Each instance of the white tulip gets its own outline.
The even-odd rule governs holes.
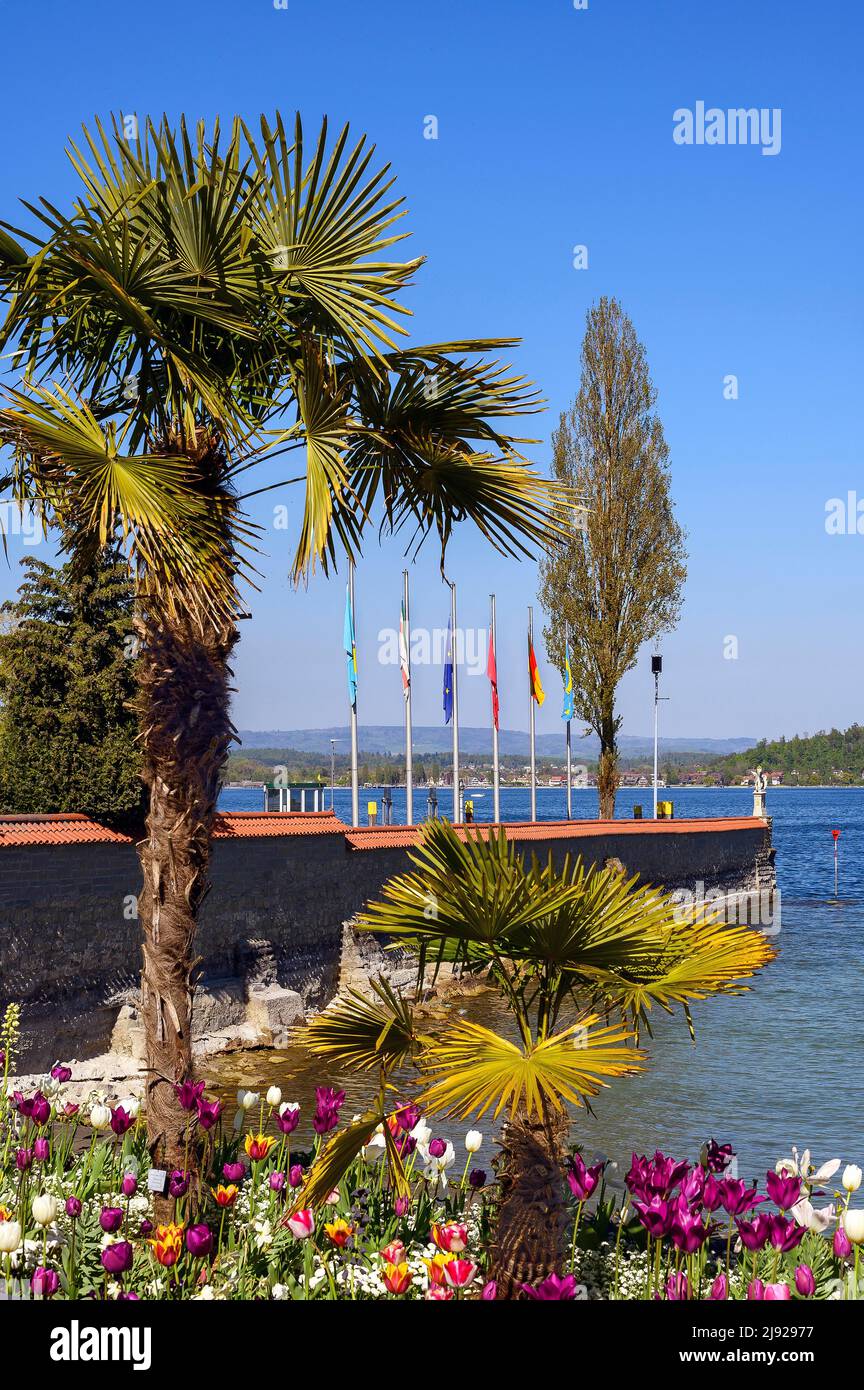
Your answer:
[[[483,1136],[481,1132],[472,1129],[468,1131],[465,1137],[465,1146],[466,1150],[470,1155],[478,1152],[482,1145],[483,1141]]]
[[[817,1234],[823,1233],[834,1222],[836,1214],[835,1207],[831,1205],[816,1209],[808,1199],[802,1199],[790,1209],[790,1214],[798,1224]]]
[[[89,1117],[90,1123],[93,1129],[99,1131],[107,1128],[110,1123],[111,1117],[110,1109],[106,1106],[102,1104],[96,1104],[91,1108]]]
[[[432,1137],[432,1131],[424,1119],[421,1118],[411,1132],[411,1136],[421,1148],[427,1145]]]
[[[850,1241],[856,1245],[864,1243],[864,1208],[848,1208],[843,1215],[843,1227]]]
[[[140,1101],[134,1097],[126,1097],[118,1102],[118,1106],[123,1109],[128,1116],[133,1120],[137,1118],[140,1110]]]
[[[842,1161],[838,1158],[826,1162],[819,1167],[810,1177],[811,1185],[828,1181],[839,1169]]]
[[[9,1255],[15,1252],[21,1244],[22,1236],[22,1229],[20,1223],[16,1221],[6,1220],[0,1222],[0,1253]]]
[[[271,1108],[275,1108],[279,1106],[282,1098],[282,1093],[280,1088],[276,1086],[271,1086],[266,1093],[266,1099],[267,1103]]]
[[[56,1219],[60,1211],[60,1203],[56,1198],[48,1194],[43,1194],[33,1199],[32,1205],[32,1215],[35,1222],[40,1226],[47,1227]]]
[[[862,1171],[860,1167],[851,1163],[845,1167],[842,1176],[842,1185],[847,1192],[855,1192],[860,1188],[862,1181]]]
[[[364,1161],[372,1163],[379,1161],[385,1152],[386,1144],[383,1134],[374,1133],[368,1143],[361,1148],[361,1154]]]
[[[235,1133],[239,1133],[243,1128],[245,1121],[245,1111],[241,1106],[235,1113],[233,1124],[233,1129]]]
[[[239,1106],[244,1110],[249,1110],[259,1103],[260,1099],[260,1093],[249,1091],[241,1088],[237,1094],[237,1101]]]
[[[299,1110],[300,1106],[298,1102],[282,1102],[279,1106],[279,1115],[282,1116],[288,1111],[295,1112]],[[358,1120],[363,1116],[358,1116]]]

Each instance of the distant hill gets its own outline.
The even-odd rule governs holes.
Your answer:
[[[292,749],[301,752],[329,754],[331,737],[337,739],[337,752],[348,752],[350,744],[350,732],[347,726],[327,728],[255,731],[239,731],[243,749]],[[742,752],[756,745],[757,739],[750,737],[722,739],[673,737],[660,739],[661,754],[678,753],[718,757]],[[360,751],[364,754],[400,754],[404,748],[404,731],[401,725],[362,725],[359,732]],[[416,753],[446,754],[452,746],[452,732],[448,726],[415,726],[413,744]],[[474,726],[460,726],[460,750],[466,754],[489,754],[491,746],[490,729]],[[527,755],[529,751],[529,733],[516,730],[500,730],[499,743],[501,755]],[[653,751],[653,742],[650,736],[621,735],[619,739],[620,752],[624,758],[643,756]],[[563,725],[560,734],[537,734],[536,747],[539,756],[555,756],[561,754],[564,742]],[[573,757],[597,758],[600,743],[593,735],[585,738],[573,738]]]
[[[846,785],[864,780],[864,726],[854,724],[844,731],[834,729],[813,734],[770,741],[762,740],[750,749],[746,758],[733,754],[713,760],[710,765],[712,772],[721,780],[734,782],[745,776],[753,767],[761,764],[765,772],[782,774],[784,782],[789,785]]]

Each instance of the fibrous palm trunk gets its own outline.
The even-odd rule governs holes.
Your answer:
[[[567,1218],[564,1196],[564,1150],[570,1121],[564,1112],[547,1110],[540,1116],[530,1117],[522,1112],[507,1120],[500,1139],[502,1153],[498,1163],[499,1196],[495,1234],[493,1243],[491,1276],[496,1282],[498,1300],[518,1298],[524,1283],[536,1284],[551,1274],[563,1275]]]
[[[138,902],[143,935],[142,1008],[147,1050],[146,1117],[152,1165],[164,1169],[195,1169],[194,1117],[180,1107],[174,1085],[192,1077],[192,1010],[195,982],[194,941],[199,908],[209,888],[210,843],[221,771],[234,733],[229,717],[229,656],[238,637],[233,622],[176,602],[171,615],[142,599],[136,624],[141,643],[138,665],[138,702],[149,805],[145,838],[137,845],[144,883]]]

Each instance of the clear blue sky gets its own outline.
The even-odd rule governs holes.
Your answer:
[[[825,534],[825,502],[864,487],[861,463],[862,173],[860,119],[861,6],[854,0],[730,0],[711,6],[688,0],[591,0],[583,12],[567,0],[439,0],[433,5],[395,0],[289,0],[285,11],[268,0],[148,0],[147,5],[14,3],[3,6],[5,62],[0,156],[0,217],[17,221],[17,196],[65,201],[75,183],[63,152],[66,137],[96,113],[223,115],[300,110],[311,129],[323,113],[370,135],[397,173],[408,204],[411,253],[429,256],[410,297],[417,341],[476,335],[521,335],[517,365],[541,385],[550,405],[536,421],[536,462],[548,467],[550,432],[578,386],[578,352],[587,305],[602,293],[618,295],[646,345],[671,452],[674,496],[689,537],[689,575],[681,624],[666,644],[666,729],[679,735],[772,735],[846,724],[861,717],[864,536]],[[345,718],[341,577],[294,594],[287,583],[290,542],[270,525],[272,494],[256,513],[268,528],[263,583],[238,651],[235,721],[243,728],[336,724]],[[535,565],[499,560],[465,530],[453,545],[449,570],[458,582],[462,622],[485,626],[489,591],[498,594],[502,724],[526,728],[525,615],[536,585]],[[370,544],[357,580],[361,722],[401,720],[399,672],[377,663],[377,633],[398,620],[402,547]],[[672,139],[674,110],[701,102],[721,108],[782,108],[782,150],[769,158],[757,147],[679,146]],[[431,627],[446,624],[447,602],[432,548],[413,570],[413,622]],[[646,655],[621,688],[625,733],[650,730],[651,686]],[[415,671],[416,721],[440,721],[441,670]],[[468,724],[489,719],[486,680],[464,679],[461,717]],[[539,651],[550,697],[538,717],[541,731],[559,727],[559,682]],[[13,593],[17,575],[0,562],[0,597]],[[589,246],[589,270],[572,269],[575,244]],[[739,377],[739,400],[723,399],[726,375]],[[424,116],[438,117],[438,141],[423,139]],[[738,638],[738,660],[723,659],[724,637]]]

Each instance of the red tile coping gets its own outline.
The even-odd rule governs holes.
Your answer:
[[[370,827],[349,828],[331,811],[314,812],[226,812],[217,816],[213,834],[216,839],[255,838],[313,835],[341,835],[353,850],[406,847],[417,842],[418,826]],[[768,822],[753,817],[684,819],[668,821],[638,820],[596,820],[505,823],[508,838],[519,841],[579,838],[611,834],[620,835],[694,833],[751,829],[756,825],[765,826]],[[132,837],[110,829],[82,814],[0,815],[0,848],[34,845],[55,845],[107,842],[132,844]],[[485,824],[477,824],[469,829],[482,834],[490,828]],[[459,834],[468,834],[467,827],[459,826]]]

